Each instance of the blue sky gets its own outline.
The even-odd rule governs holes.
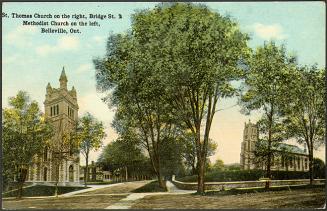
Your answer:
[[[25,90],[30,93],[31,97],[39,102],[42,109],[45,96],[45,87],[49,81],[54,88],[59,86],[59,78],[62,67],[65,66],[69,89],[74,85],[78,93],[79,116],[88,111],[105,123],[108,136],[105,144],[115,139],[117,135],[110,126],[114,114],[101,100],[101,94],[97,93],[95,88],[94,69],[92,60],[97,57],[102,57],[105,53],[106,40],[110,32],[115,33],[121,33],[130,28],[130,17],[136,9],[152,8],[158,3],[131,3],[127,2],[117,3],[12,3],[5,2],[2,11],[8,14],[14,13],[25,14],[87,14],[106,14],[111,13],[115,15],[122,14],[123,19],[107,20],[99,21],[101,27],[80,27],[81,34],[40,34],[40,26],[22,26],[22,19],[3,18],[2,33],[2,97],[3,107],[7,106],[8,97],[15,95],[20,90]],[[271,2],[267,3],[247,2],[240,2],[234,3],[230,2],[218,3],[208,2],[207,5],[214,11],[224,15],[229,15],[238,22],[241,30],[250,34],[251,38],[249,45],[253,48],[262,44],[266,40],[274,39],[278,44],[285,44],[289,53],[297,55],[300,64],[307,65],[317,63],[319,67],[325,67],[325,33],[326,29],[325,22],[325,4],[321,2]],[[237,106],[230,109],[218,112],[213,122],[211,136],[218,144],[217,154],[211,158],[214,160],[218,157],[229,163],[239,162],[240,146],[244,124],[249,119],[256,121],[258,115],[246,116],[239,113],[240,108]],[[236,99],[221,100],[220,107],[224,108],[236,104]],[[315,154],[324,160],[324,150],[322,149]],[[95,160],[100,151],[92,153],[91,157]],[[42,19],[32,19],[38,21]]]

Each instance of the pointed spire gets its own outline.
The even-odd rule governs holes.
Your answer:
[[[64,65],[59,79],[60,83],[60,88],[67,89],[67,80],[68,82],[65,72],[65,70]]]
[[[49,81],[46,88],[48,89],[52,89],[50,82]]]
[[[46,87],[46,94],[47,96],[52,93],[52,88],[49,82]]]
[[[76,98],[76,90],[74,86],[73,86],[71,91],[71,95],[75,98]]]
[[[66,77],[64,65],[63,67],[59,81],[60,80],[61,81],[62,80],[66,80],[67,82],[67,77]]]

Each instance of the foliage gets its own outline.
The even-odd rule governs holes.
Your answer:
[[[52,171],[54,172],[55,178],[55,196],[58,196],[58,185],[60,177],[60,167],[62,163],[68,160],[73,160],[79,163],[77,154],[79,153],[78,148],[78,141],[76,138],[76,125],[69,123],[65,123],[61,117],[58,122],[57,128],[54,135],[52,140],[50,140],[48,145],[51,152],[51,157],[47,159],[51,160],[52,166]]]
[[[208,172],[205,177],[205,181],[208,182],[219,182],[240,181],[254,181],[258,180],[263,177],[264,177],[266,171],[262,170],[230,170],[220,171],[216,171]],[[309,173],[307,172],[289,171],[273,171],[271,172],[272,176],[272,179],[278,180],[295,179],[308,179],[309,177]],[[194,176],[188,176],[180,178],[177,178],[178,181],[187,182],[196,182],[197,180],[197,175],[192,175]]]
[[[325,162],[318,158],[313,158],[313,175],[314,173],[313,177],[316,178],[321,178],[321,179],[326,177],[326,167]]]
[[[315,186],[309,185],[296,185],[290,186],[283,186],[271,187],[271,188],[267,190],[267,189],[261,187],[249,188],[236,189],[236,188],[231,189],[223,191],[210,191],[206,192],[206,195],[213,195],[217,196],[228,195],[235,195],[253,193],[267,192],[278,191],[287,191],[303,189],[320,189],[324,188],[324,185],[313,185]]]
[[[157,7],[152,12],[142,11],[135,18],[135,23],[141,23],[134,25],[133,30],[137,36],[141,35],[140,43],[147,58],[147,64],[155,72],[159,72],[161,78],[164,82],[166,94],[164,97],[173,107],[172,112],[183,124],[191,133],[196,144],[196,151],[200,178],[204,176],[204,171],[207,154],[209,135],[212,120],[216,111],[217,102],[219,98],[232,96],[236,91],[230,82],[239,78],[242,72],[239,67],[240,62],[247,52],[246,44],[247,36],[239,31],[236,23],[228,18],[212,12],[204,6],[197,6],[190,4],[174,4],[165,8]],[[199,192],[203,192],[204,188],[203,180],[199,180]],[[155,22],[161,24],[152,24]]]
[[[94,117],[89,113],[86,113],[85,115],[80,118],[78,124],[77,129],[77,133],[75,137],[78,140],[79,144],[80,151],[85,158],[86,160],[85,177],[85,187],[86,185],[88,177],[89,179],[88,172],[88,163],[89,155],[90,151],[99,149],[100,148],[102,144],[102,140],[104,139],[106,135],[104,131],[104,127],[102,122],[100,122]]]
[[[24,189],[23,195],[24,197],[41,196],[54,196],[55,194],[55,187],[53,186],[37,185],[25,188]],[[74,191],[85,189],[85,187],[76,187],[62,186],[58,186],[58,194],[62,194]],[[17,190],[13,190],[2,194],[2,197],[11,197],[17,195]]]
[[[293,75],[293,80],[291,84],[292,88],[288,94],[288,103],[283,110],[285,117],[284,125],[285,124],[288,137],[296,139],[300,144],[306,143],[309,154],[309,159],[310,181],[312,182],[314,176],[313,167],[313,150],[324,144],[325,136],[325,113],[326,109],[325,98],[326,94],[325,79],[325,70],[321,69],[320,70],[315,66],[308,67],[306,66],[297,68]]]
[[[157,174],[159,183],[163,186],[161,179],[161,159],[159,151],[162,146],[162,141],[170,138],[174,139],[179,135],[178,131],[188,129],[196,143],[196,150],[199,178],[199,192],[204,192],[204,183],[203,178],[206,164],[210,129],[215,112],[218,99],[233,96],[236,92],[236,88],[232,86],[231,82],[242,77],[241,65],[249,51],[246,44],[248,37],[239,30],[237,24],[228,17],[222,17],[218,13],[214,13],[204,6],[182,3],[178,3],[161,6],[157,6],[152,10],[143,10],[135,13],[132,18],[132,29],[130,33],[109,36],[107,47],[107,55],[105,59],[99,59],[95,61],[98,90],[105,92],[111,91],[109,95],[104,99],[108,104],[117,107],[118,117],[117,121],[126,126],[124,132],[128,133],[126,129],[130,130],[143,141],[145,147],[148,151],[154,170]]]
[[[153,181],[143,186],[132,191],[134,193],[142,193],[146,192],[144,193],[151,192],[166,192],[167,190],[163,188],[162,188],[159,186],[157,181]]]
[[[218,158],[212,166],[210,166],[210,170],[213,171],[223,171],[225,168],[223,160],[219,159]]]
[[[182,154],[183,152],[183,147],[179,141],[178,143],[175,139],[169,138],[165,138],[162,143],[162,147],[160,149],[160,156],[162,157],[161,161],[162,173],[165,177],[169,177],[172,175],[185,175],[186,173],[185,167],[184,167]]]
[[[109,170],[118,174],[122,174],[127,173],[125,167],[127,168],[127,172],[129,172],[127,176],[139,176],[143,175],[152,176],[153,172],[149,165],[150,163],[147,157],[145,157],[141,150],[134,141],[134,143],[129,140],[118,139],[105,146],[98,159],[98,163],[106,170]]]
[[[231,171],[236,170],[242,170],[239,168],[241,168],[239,163],[234,163],[232,164],[226,164],[225,167],[226,171],[231,170]]]
[[[44,148],[53,134],[53,130],[51,126],[42,115],[42,114],[36,101],[31,101],[29,95],[23,91],[19,91],[15,97],[9,97],[9,107],[2,110],[2,144],[3,154],[3,177],[5,184],[12,181],[15,175],[20,186],[18,193],[18,197],[21,197],[23,185],[26,179],[28,167],[39,160]]]
[[[184,132],[183,135],[179,136],[176,141],[181,145],[181,155],[186,166],[188,170],[188,174],[189,174],[193,175],[198,173],[197,150],[196,152],[196,141],[192,135],[191,133]],[[217,148],[217,143],[211,139],[209,139],[207,151],[207,161],[210,156],[214,155]],[[207,162],[206,164],[206,168],[210,168]]]
[[[271,177],[271,162],[273,154],[272,145],[275,145],[282,141],[285,137],[283,126],[281,123],[281,108],[286,104],[287,100],[285,94],[289,89],[289,85],[292,81],[292,71],[296,65],[294,57],[289,57],[284,46],[278,46],[273,42],[271,41],[257,48],[249,62],[245,77],[245,92],[241,97],[240,103],[243,108],[243,112],[248,114],[254,110],[258,110],[262,112],[262,117],[258,123],[259,129],[260,139],[267,143],[265,151],[261,150],[261,154],[267,169],[266,177]]]

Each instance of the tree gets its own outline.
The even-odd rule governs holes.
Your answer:
[[[79,157],[75,155],[79,153],[78,139],[77,141],[76,136],[76,125],[71,125],[64,122],[62,118],[59,121],[57,130],[54,133],[53,139],[49,141],[48,145],[51,152],[50,160],[51,160],[55,177],[55,191],[54,195],[58,198],[58,186],[60,178],[60,170],[61,166],[65,161],[69,160],[73,160],[78,161]]]
[[[101,154],[98,161],[104,168],[110,170],[111,172],[120,171],[120,176],[125,175],[125,181],[127,181],[131,176],[138,179],[143,178],[146,176],[151,176],[152,172],[149,169],[149,160],[143,154],[141,150],[137,145],[136,142],[129,141],[122,139],[118,139],[106,145]]]
[[[242,77],[242,64],[249,51],[247,45],[248,36],[240,32],[237,24],[228,17],[223,17],[217,13],[213,13],[209,9],[202,5],[198,6],[190,4],[175,4],[166,8],[156,8],[153,12],[149,13],[143,12],[138,17],[139,24],[135,24],[135,34],[145,33],[144,46],[151,56],[150,62],[155,59],[156,63],[150,64],[156,69],[161,70],[160,74],[164,78],[167,92],[166,96],[167,100],[173,108],[172,111],[183,123],[191,132],[196,145],[196,153],[198,165],[198,185],[197,192],[201,194],[205,192],[204,177],[207,158],[209,138],[212,121],[217,110],[219,99],[232,96],[237,93],[237,89],[230,83]],[[161,23],[155,26],[153,22]]]
[[[185,163],[191,171],[190,170],[191,175],[197,175],[198,173],[198,168],[196,145],[195,139],[193,138],[191,133],[185,133],[185,134],[181,136],[176,140],[181,143],[182,147],[182,149],[181,153]],[[215,142],[211,139],[209,139],[208,147],[207,152],[207,158],[215,154],[215,152],[217,148],[217,143]]]
[[[228,17],[223,17],[203,6],[181,3],[158,6],[154,10],[145,10],[137,12],[132,18],[132,29],[130,33],[110,37],[107,46],[107,58],[95,61],[97,72],[97,83],[101,91],[113,90],[112,97],[108,97],[113,105],[124,104],[124,109],[128,108],[130,118],[134,112],[134,120],[138,121],[139,132],[143,132],[143,139],[146,144],[154,168],[157,173],[159,183],[161,183],[160,160],[159,150],[162,139],[172,135],[175,128],[187,126],[196,142],[197,157],[199,170],[198,193],[204,193],[204,175],[210,129],[212,120],[216,111],[217,102],[219,98],[233,96],[237,90],[229,83],[242,75],[240,64],[243,56],[249,52],[246,44],[248,37],[240,32],[236,23]]]
[[[322,160],[318,158],[313,158],[313,175],[314,173],[313,177],[315,178],[319,178],[321,179],[325,178],[326,174],[326,166],[323,160]]]
[[[271,178],[271,162],[273,150],[272,145],[281,141],[283,138],[280,134],[281,128],[282,126],[280,116],[281,118],[281,107],[286,103],[285,94],[289,89],[288,85],[292,82],[291,72],[295,64],[295,58],[287,56],[286,51],[284,46],[278,47],[275,43],[271,41],[257,48],[254,53],[251,60],[249,62],[245,78],[245,93],[241,98],[241,104],[246,112],[249,113],[254,110],[260,111],[263,113],[260,122],[259,132],[261,136],[260,139],[267,143],[266,148],[266,177]],[[266,188],[270,188],[267,185]]]
[[[226,164],[225,167],[227,170],[232,171],[237,171],[241,170],[240,164],[238,163],[234,163],[232,164]]]
[[[88,172],[88,167],[89,155],[90,151],[95,150],[96,150],[101,147],[103,138],[106,136],[104,129],[103,123],[98,121],[98,120],[89,113],[86,113],[85,115],[80,118],[78,124],[76,137],[78,140],[80,148],[80,151],[85,158],[86,162],[86,166],[84,176],[84,181],[86,187],[87,185],[87,181],[89,177]]]
[[[221,171],[225,169],[224,163],[223,160],[219,159],[217,159],[213,165],[211,167],[212,170]]]
[[[16,175],[19,189],[17,197],[21,199],[22,195],[23,186],[27,176],[28,169],[42,152],[48,141],[54,133],[51,126],[44,118],[36,101],[31,101],[29,95],[23,91],[19,91],[15,97],[9,97],[9,108],[4,108],[2,112],[2,126],[3,160],[3,174],[6,183],[11,178]]]
[[[286,126],[289,137],[294,138],[301,144],[305,143],[307,146],[309,154],[309,163],[310,185],[313,181],[313,151],[323,144],[325,139],[325,111],[326,107],[325,102],[326,97],[325,86],[325,70],[320,70],[315,66],[308,67],[306,66],[301,68],[297,68],[293,75],[293,80],[290,84],[292,88],[288,93],[288,103],[284,110],[284,114],[286,118],[284,122]]]
[[[165,94],[163,83],[158,76],[147,64],[147,60],[146,55],[140,49],[143,44],[139,43],[131,33],[124,35],[111,35],[108,40],[107,49],[107,58],[95,60],[97,83],[97,89],[103,92],[112,91],[104,100],[108,104],[117,108],[115,119],[114,126],[121,137],[131,134],[141,140],[140,144],[147,150],[153,168],[157,175],[159,186],[165,188],[165,184],[162,178],[162,172],[160,152],[161,145],[164,139],[171,138],[176,128],[173,125],[173,118],[169,111],[169,103],[160,100],[161,96]]]

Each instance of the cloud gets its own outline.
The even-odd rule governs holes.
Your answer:
[[[93,40],[98,44],[103,44],[105,40],[106,37],[104,36],[95,36],[91,38],[93,39],[91,40]]]
[[[283,30],[281,25],[279,24],[266,25],[259,23],[255,23],[254,25],[253,23],[253,28],[257,36],[263,39],[269,40],[271,39],[275,39],[279,40],[287,38],[287,35],[283,33]]]
[[[36,49],[36,53],[41,56],[45,56],[49,54],[56,53],[64,51],[68,51],[77,49],[79,46],[79,40],[77,37],[71,36],[62,36],[64,37],[60,37],[55,45],[50,45],[46,44],[38,47]]]
[[[6,35],[4,41],[11,45],[13,45],[19,47],[27,47],[32,46],[32,44],[31,40],[33,36],[37,31],[37,27],[35,26],[26,25],[24,26],[19,26],[12,31],[8,33],[7,37]]]
[[[93,66],[91,64],[87,63],[86,64],[82,64],[76,69],[76,73],[80,74],[85,73],[92,71],[93,71]]]

